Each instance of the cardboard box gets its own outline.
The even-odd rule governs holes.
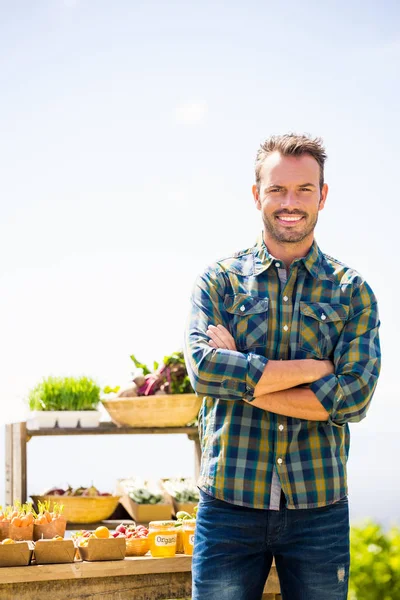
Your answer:
[[[175,497],[170,494],[165,488],[165,483],[169,480],[166,478],[161,479],[160,483],[162,487],[165,492],[165,496],[168,498],[171,503],[173,510],[173,517],[180,511],[184,511],[190,513],[188,514],[193,514],[195,506],[198,506],[199,501],[191,502],[178,502]]]
[[[126,551],[126,543],[125,538],[114,538],[102,539],[88,538],[88,546],[78,546],[80,557],[86,561],[98,561],[121,560],[125,559]]]
[[[1,522],[0,523],[0,542],[4,540],[5,539],[10,538],[9,531],[10,527],[10,523],[8,522],[3,522],[5,521]]]
[[[139,504],[133,501],[128,495],[124,494],[120,499],[120,502],[131,517],[138,523],[149,523],[150,521],[161,520],[167,520],[171,519],[172,511],[172,504],[169,502],[154,504]]]
[[[16,542],[13,544],[0,545],[0,567],[27,566],[30,564],[33,552],[33,542],[21,541],[23,542]]]
[[[66,521],[65,517],[61,516],[47,524],[38,525],[34,522],[33,529],[33,540],[35,541],[45,539],[51,539],[57,535],[64,537],[65,532],[66,528]]]
[[[16,541],[33,541],[33,530],[34,526],[33,523],[30,525],[22,527],[18,527],[10,523],[9,530],[9,538],[10,538]]]
[[[67,563],[74,562],[75,553],[76,549],[74,543],[71,539],[61,540],[49,540],[43,539],[36,542],[34,550],[34,555],[36,563],[37,564]]]
[[[198,505],[198,502],[191,502],[185,503],[177,502],[174,497],[171,496],[172,500],[173,510],[174,517],[180,511],[184,511],[190,514],[191,516],[194,512],[194,508]]]
[[[172,503],[162,488],[160,488],[164,497],[163,502],[155,504],[139,504],[130,498],[127,493],[127,489],[125,485],[126,479],[119,479],[117,482],[116,490],[118,494],[121,494],[120,503],[125,509],[134,521],[141,523],[148,523],[155,520],[167,520],[171,519],[172,513]]]

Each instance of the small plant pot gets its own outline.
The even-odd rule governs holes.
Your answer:
[[[100,417],[100,411],[57,411],[57,420],[59,428],[70,428],[77,427],[79,423],[82,428],[86,428],[97,427],[99,423]]]
[[[50,428],[54,428],[56,424],[57,416],[55,411],[31,411],[29,414],[28,423],[28,427],[31,429]]]
[[[96,410],[92,411],[80,411],[79,415],[79,419],[81,428],[86,428],[97,427],[99,424],[101,413]]]
[[[80,411],[57,411],[57,420],[59,428],[73,428],[78,426],[79,417],[80,415]]]

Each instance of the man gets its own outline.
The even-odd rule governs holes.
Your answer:
[[[261,211],[264,229],[255,246],[220,260],[199,276],[193,291],[191,312],[186,334],[185,357],[191,381],[196,393],[205,397],[198,417],[202,456],[199,484],[200,496],[193,562],[193,600],[256,600],[260,598],[274,557],[284,600],[346,600],[349,570],[349,522],[346,469],[349,446],[349,424],[365,418],[380,371],[379,323],[376,299],[370,287],[357,272],[321,252],[314,239],[314,227],[327,199],[328,187],[324,180],[325,151],[321,140],[290,134],[269,138],[258,150],[255,166],[256,181],[252,191],[257,209]]]

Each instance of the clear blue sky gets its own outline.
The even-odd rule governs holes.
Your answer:
[[[0,3],[0,298],[3,421],[22,418],[26,393],[45,375],[87,373],[104,385],[123,383],[130,377],[130,353],[150,362],[180,347],[190,292],[196,274],[210,261],[253,243],[262,226],[251,196],[254,157],[259,144],[268,135],[292,130],[323,136],[329,154],[325,175],[331,189],[316,232],[320,248],[361,271],[380,299],[384,364],[380,385],[368,418],[356,428],[396,431],[400,413],[397,371],[398,233],[399,110],[400,10],[397,1],[373,2],[282,2],[169,2],[114,0],[18,0]]]

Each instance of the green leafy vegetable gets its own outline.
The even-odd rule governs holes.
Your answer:
[[[154,372],[150,372],[149,368],[145,364],[141,363],[131,354],[131,358],[137,368],[142,370],[145,377],[143,384],[138,384],[138,396],[143,396],[154,395],[155,393],[176,394],[194,393],[188,375],[183,353],[182,351],[178,351],[164,357],[163,361],[160,366],[158,362],[154,361]]]

